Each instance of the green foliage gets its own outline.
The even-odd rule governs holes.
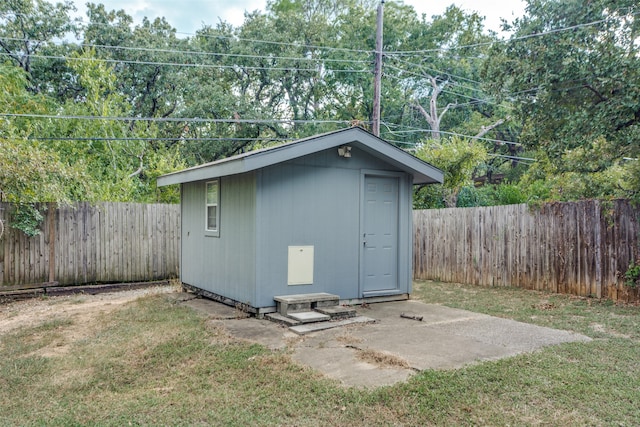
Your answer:
[[[29,91],[29,81],[27,72],[18,67],[7,64],[0,63],[0,103],[3,107],[3,111],[14,114],[46,114],[56,105],[47,97],[41,94],[35,94]],[[17,117],[13,118],[4,118],[0,119],[0,138],[5,137],[26,137],[41,130],[43,124],[34,122],[22,117]]]
[[[42,122],[34,122],[26,118],[0,119],[0,194],[5,201],[17,203],[32,203],[42,201],[67,201],[88,195],[91,190],[85,186],[85,176],[82,170],[75,165],[65,163],[50,145],[28,140],[32,134],[44,132],[45,126]],[[0,65],[0,104],[4,106],[6,112],[19,114],[30,113],[42,114],[47,113],[56,104],[44,95],[31,93],[28,89],[29,85],[26,72],[17,67]]]
[[[518,186],[510,184],[502,184],[494,187],[494,198],[496,202],[495,204],[500,205],[518,204],[526,202],[526,197],[525,195]]]
[[[32,237],[40,234],[40,224],[44,218],[35,205],[20,203],[15,205],[15,209],[12,215],[12,220],[10,226],[23,232],[28,236]]]
[[[517,185],[503,183],[496,185],[485,185],[481,187],[476,187],[471,185],[463,186],[458,195],[457,203],[457,207],[467,207],[488,206],[501,205],[518,204],[527,202],[526,196]]]
[[[22,69],[28,77],[29,81],[28,89],[32,92],[38,92],[59,91],[61,86],[60,82],[64,80],[65,74],[59,67],[62,61],[55,59],[38,57],[38,55],[53,55],[65,50],[67,46],[58,49],[52,44],[53,39],[63,39],[67,36],[77,33],[77,20],[71,19],[70,14],[76,10],[72,2],[68,1],[55,3],[42,0],[5,0],[0,3],[0,46],[11,62]]]
[[[429,140],[423,143],[416,151],[416,155],[420,158],[441,169],[444,173],[444,182],[441,187],[444,200],[447,207],[456,207],[458,194],[465,185],[471,185],[472,177],[473,172],[484,163],[487,157],[487,151],[482,144],[474,141],[469,141],[456,137],[439,140]]]
[[[69,165],[61,161],[59,156],[48,148],[19,139],[0,139],[0,190],[5,201],[30,203],[42,201],[54,201],[91,200],[93,193],[88,184],[85,173],[78,165]]]
[[[606,0],[583,2],[569,0],[557,1],[529,0],[526,15],[506,28],[515,31],[511,42],[494,45],[484,67],[483,76],[491,93],[500,99],[508,99],[513,103],[515,116],[523,123],[521,138],[530,150],[537,150],[545,165],[549,166],[538,179],[548,180],[552,199],[569,200],[585,197],[636,197],[640,190],[637,180],[630,180],[628,168],[620,164],[623,157],[636,158],[640,157],[640,89],[636,83],[640,78],[640,60],[637,45],[640,4],[636,1],[624,0],[613,2]],[[572,31],[553,31],[570,27]],[[527,37],[536,33],[544,35],[536,37]]]
[[[593,141],[570,150],[566,150],[555,157],[550,157],[545,150],[541,149],[535,153],[539,160],[522,175],[519,185],[531,200],[548,200],[567,201],[588,198],[633,198],[639,183],[635,177],[637,172],[637,161],[623,159],[614,144],[598,137]]]
[[[463,186],[458,194],[457,202],[456,207],[470,207],[487,206],[491,204],[487,192],[478,189],[472,185]]]
[[[133,174],[143,166],[150,142],[138,138],[153,138],[154,129],[138,122],[127,123],[122,121],[70,119],[63,121],[57,121],[50,130],[52,134],[70,139],[53,142],[55,149],[63,155],[65,159],[81,165],[90,176],[98,200],[115,201],[137,200],[141,184],[138,174]],[[126,117],[131,115],[131,109],[123,95],[116,91],[116,77],[112,69],[103,62],[96,59],[94,51],[86,51],[76,56],[81,61],[71,61],[70,66],[77,74],[79,83],[83,88],[85,94],[82,101],[67,101],[62,107],[63,113],[72,116]],[[87,138],[78,142],[72,138]]]
[[[438,209],[446,207],[442,185],[438,184],[436,185],[428,185],[415,188],[413,194],[413,209]]]
[[[148,17],[136,25],[131,15],[90,3],[87,7],[88,23],[81,31],[71,2],[53,4],[42,0],[10,0],[0,3],[0,44],[9,62],[0,66],[0,102],[8,113],[104,117],[129,117],[133,120],[4,118],[0,120],[0,167],[0,188],[6,200],[29,202],[40,200],[178,201],[177,189],[156,189],[155,181],[160,174],[273,144],[355,124],[365,127],[372,121],[372,56],[378,0],[270,0],[265,10],[248,13],[238,28],[224,22],[201,28],[194,36],[177,38],[177,32],[164,17]],[[418,189],[414,196],[415,207],[459,206],[619,197],[640,201],[640,161],[640,115],[640,65],[637,46],[639,5],[631,0],[590,2],[529,0],[526,15],[505,26],[515,35],[506,43],[494,43],[496,35],[485,30],[482,16],[451,6],[439,16],[418,16],[413,8],[398,2],[385,2],[383,83],[381,136],[401,146],[419,146],[418,155],[446,171],[445,185]],[[472,176],[503,174],[506,185],[473,188]],[[448,137],[439,142],[433,129],[489,138],[479,143]],[[519,155],[537,159],[530,167],[512,159]],[[176,120],[183,117],[213,119],[204,122]],[[64,41],[76,33],[83,44]],[[520,141],[522,145],[503,144],[491,140]]]
[[[640,258],[636,262],[632,262],[627,270],[624,275],[625,279],[625,284],[630,287],[634,288],[640,285]]]
[[[417,156],[437,167],[444,171],[445,176],[443,185],[448,188],[458,188],[470,181],[474,170],[486,160],[486,149],[479,143],[455,137],[449,139],[445,139],[441,141],[429,140],[422,144],[416,151]]]
[[[523,184],[521,183],[520,187],[527,196],[527,202],[534,204],[543,202],[551,200],[551,193],[552,189],[550,184],[544,179],[539,179]]]
[[[637,158],[626,161],[629,163],[625,166],[628,168],[628,187],[631,189],[627,197],[633,201],[636,205],[640,205],[640,191],[635,190],[640,188],[640,158]]]

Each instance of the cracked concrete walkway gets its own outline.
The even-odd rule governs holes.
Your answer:
[[[467,311],[412,300],[406,301],[372,304],[364,308],[358,308],[358,314],[376,319],[376,323],[351,326],[320,331],[301,337],[272,322],[253,318],[237,319],[237,310],[206,299],[182,302],[207,314],[225,327],[229,333],[239,338],[262,344],[272,349],[291,348],[293,359],[341,382],[346,386],[371,387],[390,385],[407,379],[416,372],[428,369],[452,369],[486,360],[493,360],[536,350],[546,346],[575,341],[591,341],[586,336],[566,331],[553,329]],[[401,314],[423,317],[421,321],[403,318]]]

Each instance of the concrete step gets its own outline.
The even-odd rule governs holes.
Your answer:
[[[299,294],[279,296],[275,296],[274,299],[276,302],[277,312],[286,317],[289,313],[294,312],[311,311],[317,308],[323,307],[336,306],[339,304],[339,296],[327,293],[311,293],[307,294]]]
[[[374,323],[376,322],[376,320],[368,317],[362,316],[358,316],[338,321],[316,322],[318,323],[303,324],[295,326],[290,327],[289,329],[299,335],[303,335],[323,330],[344,326],[355,324]]]
[[[356,309],[352,307],[340,306],[332,306],[330,307],[324,307],[316,308],[317,312],[330,316],[332,320],[338,320],[347,318],[351,318],[356,316]]]
[[[290,317],[286,316],[284,316],[276,312],[272,313],[268,313],[264,316],[269,320],[283,325],[289,327],[299,325],[301,324],[301,322]]]
[[[317,322],[328,321],[332,318],[328,315],[320,313],[316,311],[309,311],[307,312],[298,312],[288,313],[286,316],[291,318],[304,324]]]

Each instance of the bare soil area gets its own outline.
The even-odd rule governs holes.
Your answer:
[[[152,294],[169,293],[176,291],[176,286],[165,285],[153,287],[93,295],[87,294],[30,299],[0,305],[0,336],[24,328],[31,328],[52,322],[56,322],[67,325],[62,329],[63,335],[41,351],[41,356],[54,356],[66,352],[70,343],[91,336],[99,316],[113,312],[125,304],[143,296]]]

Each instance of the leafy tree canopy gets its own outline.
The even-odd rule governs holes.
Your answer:
[[[422,144],[416,151],[417,156],[439,168],[444,172],[444,182],[442,185],[442,199],[447,207],[457,207],[458,196],[463,187],[472,185],[472,176],[479,164],[483,164],[487,158],[487,149],[480,143],[471,141],[456,137],[440,140],[429,140]]]
[[[149,17],[136,24],[125,11],[108,10],[100,3],[88,3],[85,25],[70,16],[74,6],[69,2],[52,4],[44,0],[8,0],[0,4],[1,100],[4,114],[0,119],[1,190],[5,200],[29,202],[40,200],[87,200],[176,201],[176,190],[156,190],[155,179],[163,173],[301,137],[353,125],[368,127],[372,119],[373,70],[377,0],[270,0],[265,10],[248,13],[238,28],[224,22],[200,28],[194,36],[183,37],[162,17]],[[422,188],[414,199],[419,207],[475,205],[533,200],[568,200],[586,197],[638,197],[640,187],[640,120],[639,5],[633,0],[528,0],[526,15],[505,26],[513,34],[506,41],[484,28],[483,17],[451,5],[442,15],[426,18],[400,2],[385,1],[381,136],[446,170],[446,185]],[[475,188],[478,182],[488,183],[487,188]]]
[[[497,98],[508,100],[514,107],[514,115],[523,123],[521,139],[527,148],[538,151],[541,164],[533,169],[527,178],[528,183],[545,179],[552,188],[551,193],[562,199],[611,196],[631,196],[638,193],[640,187],[627,185],[631,170],[637,170],[632,161],[640,156],[640,68],[639,42],[640,32],[640,7],[636,1],[617,1],[601,0],[586,2],[574,0],[553,1],[529,0],[526,15],[505,28],[514,31],[511,41],[493,46],[483,71],[486,85]]]

